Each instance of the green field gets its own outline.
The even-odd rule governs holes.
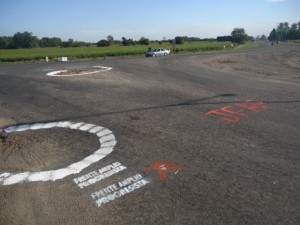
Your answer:
[[[23,49],[10,49],[0,50],[0,62],[7,62],[28,61],[44,59],[48,56],[50,60],[63,56],[73,58],[71,59],[90,58],[106,57],[115,56],[138,55],[145,54],[149,48],[160,48],[173,49],[172,45],[168,43],[162,43],[161,45],[157,44],[144,45],[126,46],[118,45],[114,45],[107,47],[99,47],[95,46],[83,47],[61,48],[45,48]],[[176,51],[172,51],[172,53],[181,52],[192,52],[201,51],[218,50],[223,49],[223,46],[226,46],[227,50],[231,46],[231,42],[192,42],[190,43],[185,43],[180,45],[176,45]]]

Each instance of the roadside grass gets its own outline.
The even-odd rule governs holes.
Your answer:
[[[87,47],[58,48],[45,48],[23,49],[0,49],[0,62],[9,62],[26,61],[43,60],[47,57],[51,60],[55,60],[59,57],[68,57],[72,59],[92,58],[109,57],[118,56],[141,55],[146,53],[149,48],[163,48],[170,49],[171,53],[182,52],[195,52],[199,51],[220,50],[226,46],[227,49],[231,47],[231,42],[193,42],[189,43],[185,43],[180,45],[175,45],[175,51],[170,43],[162,43],[161,45],[157,43],[148,45],[139,45],[129,46],[115,45],[104,47],[91,46]]]
[[[290,40],[289,39],[288,44],[300,44],[300,40]]]
[[[258,42],[257,44],[257,42],[246,42],[245,44],[237,46],[235,49],[236,50],[242,50],[249,49],[257,47]]]

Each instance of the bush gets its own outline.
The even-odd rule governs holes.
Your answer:
[[[248,37],[249,36],[245,33],[245,29],[243,28],[235,28],[231,33],[232,37],[232,41],[237,43],[239,44],[243,44],[247,41]]]
[[[175,36],[175,43],[178,44],[183,44],[184,42],[184,38],[182,37],[177,36],[176,38]]]
[[[130,46],[131,44],[131,39],[127,39],[124,37],[122,37],[122,45],[125,46]]]
[[[137,43],[137,44],[144,45],[149,45],[149,39],[143,37],[141,38],[140,39]]]
[[[102,39],[102,41],[101,39],[98,43],[97,41],[97,46],[100,47],[110,46],[111,44],[111,42],[107,40]]]

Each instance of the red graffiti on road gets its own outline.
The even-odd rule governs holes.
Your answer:
[[[221,120],[234,123],[234,122],[238,122],[242,117],[245,117],[250,116],[244,112],[245,109],[253,112],[260,112],[264,110],[270,108],[262,104],[264,103],[262,102],[244,101],[246,102],[239,103],[232,105],[225,106],[219,109],[213,110],[210,111],[205,114],[208,115],[214,115],[219,116]]]
[[[182,168],[184,167],[174,165],[172,160],[168,160],[170,161],[161,161],[163,162],[155,161],[155,162],[153,166],[146,168],[144,168],[145,171],[156,170],[157,170],[158,174],[159,174],[160,180],[165,180],[167,177],[167,172],[171,170],[175,170],[176,171],[184,169]]]

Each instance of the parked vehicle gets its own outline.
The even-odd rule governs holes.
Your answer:
[[[160,48],[162,49],[153,49],[147,52],[145,56],[148,57],[164,56],[168,55],[170,54],[170,50],[164,49]]]

